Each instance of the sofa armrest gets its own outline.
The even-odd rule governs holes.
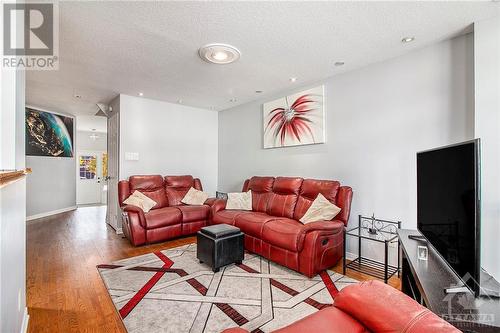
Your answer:
[[[123,212],[127,213],[129,217],[129,222],[131,219],[131,214],[136,214],[139,222],[142,227],[145,228],[146,228],[146,221],[144,213],[142,209],[136,206],[128,205],[121,207],[122,211]]]
[[[218,199],[214,197],[211,197],[207,199],[204,203],[204,204],[209,206],[212,207],[215,202]]]
[[[234,328],[225,329],[225,330],[221,332],[223,333],[248,333],[248,331],[239,327],[232,327]]]
[[[377,280],[371,280],[348,286],[342,289],[336,297],[334,302],[334,306],[355,318],[371,331],[376,332],[403,332],[412,333],[423,332],[458,333],[460,331],[432,312],[398,290]]]
[[[344,224],[342,221],[338,220],[334,220],[330,221],[319,221],[308,223],[304,225],[304,233],[306,233],[314,231],[330,231],[334,233],[342,232],[344,228]]]
[[[213,215],[219,211],[224,210],[226,207],[227,200],[221,199],[216,199],[213,204],[211,209],[212,215]]]
[[[347,226],[348,221],[349,219],[353,194],[352,188],[348,186],[341,186],[338,191],[337,196],[337,206],[341,208],[341,210],[339,213],[336,217],[336,219],[341,221]]]

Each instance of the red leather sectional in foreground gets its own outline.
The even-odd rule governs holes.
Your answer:
[[[273,333],[294,333],[317,332],[340,333],[395,333],[399,332],[410,333],[459,333],[460,331],[412,299],[401,292],[379,281],[373,280],[350,285],[342,289],[336,297],[333,306],[325,308],[290,325],[272,332]],[[239,328],[230,328],[222,333],[246,333],[246,330]]]
[[[291,177],[253,177],[244,183],[242,191],[252,190],[252,211],[225,210],[226,201],[222,200],[216,200],[212,207],[211,223],[235,225],[245,233],[245,248],[275,262],[311,277],[320,272],[335,265],[342,256],[344,239],[343,232],[349,218],[352,195],[352,189],[347,186],[341,186],[339,181],[307,179]],[[333,220],[312,222],[305,225],[299,222],[319,193],[323,194],[328,200],[341,208],[340,212]]]

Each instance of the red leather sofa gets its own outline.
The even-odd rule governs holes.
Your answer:
[[[253,177],[245,181],[242,191],[252,190],[252,211],[225,210],[226,200],[216,200],[213,204],[211,210],[211,224],[227,224],[234,225],[242,230],[245,234],[245,248],[277,263],[302,273],[310,277],[336,264],[342,256],[344,237],[343,232],[349,218],[352,195],[352,189],[347,186],[340,186],[339,181],[307,179],[287,177]],[[305,213],[319,193],[323,194],[330,202],[341,208],[340,212],[332,221],[318,221],[304,225],[298,221]]]
[[[272,333],[293,333],[316,332],[341,333],[363,333],[367,332],[382,333],[422,333],[426,332],[433,333],[459,333],[460,331],[403,293],[379,281],[373,280],[350,285],[342,289],[335,298],[333,306],[325,308],[285,327],[277,330]],[[231,328],[222,332],[227,333],[246,333],[246,330],[239,328]]]
[[[136,246],[148,243],[160,242],[177,237],[196,233],[202,227],[207,225],[210,209],[209,205],[189,206],[181,203],[182,199],[191,187],[202,191],[202,185],[200,180],[189,175],[182,176],[138,175],[125,180],[120,181],[118,185],[118,197],[120,206],[125,217],[122,222],[123,231],[132,244]],[[158,203],[146,214],[138,207],[127,205],[123,203],[136,189]]]

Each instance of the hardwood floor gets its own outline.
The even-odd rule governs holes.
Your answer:
[[[127,239],[116,234],[105,222],[105,207],[83,207],[78,210],[31,222],[27,227],[27,300],[30,318],[28,332],[126,332],[98,273],[95,265],[195,242],[195,237],[188,237],[148,246],[136,247],[131,246]],[[372,278],[361,273],[349,271],[347,275],[358,280],[366,280]],[[399,288],[400,280],[395,277],[389,281],[392,286]],[[342,274],[342,268],[340,263],[332,269]]]

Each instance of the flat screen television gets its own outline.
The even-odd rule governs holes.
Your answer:
[[[417,228],[464,283],[475,295],[479,294],[480,288],[479,284],[481,271],[480,266],[480,140],[476,139],[471,141],[417,153]]]

